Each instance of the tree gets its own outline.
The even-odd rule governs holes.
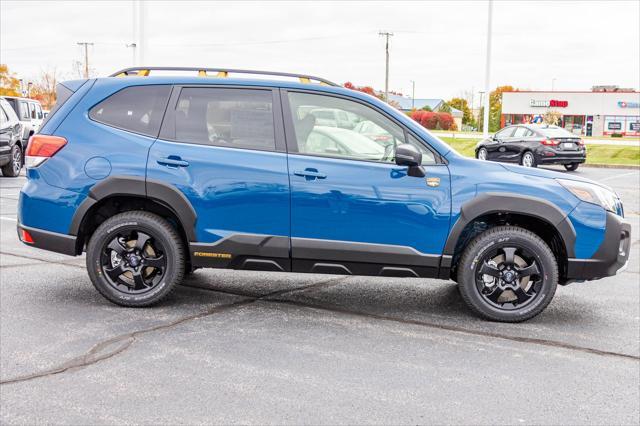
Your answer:
[[[44,109],[52,109],[56,101],[56,87],[59,80],[59,76],[56,67],[52,69],[41,71],[38,81],[34,84],[31,90],[31,97],[40,101]]]
[[[425,111],[432,112],[432,108],[428,105],[425,105],[421,110]]]
[[[490,93],[489,106],[490,104],[489,117],[489,131],[492,132],[498,131],[501,127],[502,96],[502,92],[518,91],[512,87],[514,86],[507,85],[503,86],[499,86],[494,90]]]
[[[8,66],[5,64],[0,64],[0,95],[5,96],[21,96],[20,80],[16,78],[14,74],[9,72]]]
[[[545,124],[552,125],[558,125],[560,122],[562,117],[562,113],[558,111],[554,110],[550,110],[545,113],[543,117],[543,121]]]
[[[462,123],[468,125],[475,127],[475,120],[471,110],[466,99],[460,98],[453,98],[447,103],[451,106],[463,112]]]

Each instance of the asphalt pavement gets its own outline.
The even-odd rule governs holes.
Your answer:
[[[17,196],[25,178],[0,178],[0,423],[5,424],[450,424],[640,424],[640,170],[583,168],[577,174],[605,183],[620,193],[632,228],[632,250],[629,268],[615,277],[560,287],[546,312],[522,324],[503,324],[481,321],[467,310],[453,282],[421,279],[403,279],[213,270],[198,270],[161,305],[144,309],[127,309],[110,304],[94,290],[85,271],[84,257],[74,258],[29,248],[18,241],[15,229]]]

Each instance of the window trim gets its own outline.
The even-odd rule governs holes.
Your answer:
[[[158,137],[160,139],[176,143],[191,145],[196,145],[217,148],[223,148],[264,152],[276,152],[287,153],[280,95],[277,87],[263,86],[228,85],[194,84],[175,84],[169,98],[163,120]],[[272,109],[274,129],[275,148],[266,149],[247,147],[241,147],[218,145],[213,144],[179,140],[176,138],[175,121],[175,113],[178,102],[183,89],[193,89],[230,89],[270,91],[272,95]]]
[[[101,125],[120,130],[125,132],[150,138],[157,139],[161,129],[167,110],[168,101],[170,100],[173,90],[173,84],[149,84],[147,85],[131,85],[123,87],[116,91],[111,93],[94,104],[86,110],[87,117],[92,121]],[[163,111],[158,130],[155,135],[151,135],[143,133],[137,132],[136,131],[100,121],[92,117],[92,110],[101,103],[115,95],[127,89],[141,87],[149,87],[152,86],[165,86],[169,88],[169,93],[165,101],[164,111]]]
[[[339,94],[318,91],[305,89],[292,89],[280,88],[280,95],[285,127],[286,144],[288,149],[288,153],[303,156],[338,159],[339,160],[358,161],[379,164],[383,164],[398,167],[395,163],[386,163],[381,161],[351,158],[330,155],[303,153],[298,150],[297,140],[288,95],[290,93],[301,93],[332,97],[358,103],[379,113],[396,125],[403,131],[405,142],[406,144],[408,140],[408,135],[411,135],[429,151],[433,154],[436,163],[423,166],[428,167],[443,165],[447,165],[449,163],[424,140],[414,132],[410,130],[396,119],[375,105],[371,104],[359,99]]]

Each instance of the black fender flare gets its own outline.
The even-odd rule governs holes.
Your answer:
[[[459,239],[465,227],[475,219],[479,217],[494,213],[511,213],[533,217],[543,220],[555,228],[562,238],[568,257],[575,257],[574,249],[576,237],[576,233],[574,228],[567,216],[561,209],[554,204],[544,199],[512,193],[487,192],[481,194],[466,202],[462,205],[459,217],[451,229],[443,251],[444,255],[453,256]]]
[[[173,211],[179,220],[190,242],[196,241],[195,227],[197,216],[193,207],[185,195],[174,186],[161,181],[141,177],[123,176],[111,176],[94,185],[90,190],[88,196],[76,210],[70,225],[69,234],[77,237],[81,225],[89,209],[101,200],[115,196],[137,196],[158,202]]]

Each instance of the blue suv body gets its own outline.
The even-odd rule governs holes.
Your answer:
[[[75,256],[86,250],[88,271],[96,288],[111,301],[128,306],[147,306],[165,297],[184,275],[200,267],[386,276],[433,277],[458,281],[463,298],[475,312],[491,320],[518,321],[530,318],[545,309],[559,284],[613,275],[628,261],[630,226],[623,219],[622,203],[612,190],[579,177],[465,158],[399,111],[374,97],[302,75],[299,82],[227,77],[226,70],[211,78],[203,68],[197,76],[145,76],[153,69],[121,71],[122,76],[65,82],[59,86],[58,104],[31,143],[27,158],[27,181],[20,194],[18,232],[23,243]],[[370,138],[353,130],[361,121],[371,121],[386,132],[384,138]]]

